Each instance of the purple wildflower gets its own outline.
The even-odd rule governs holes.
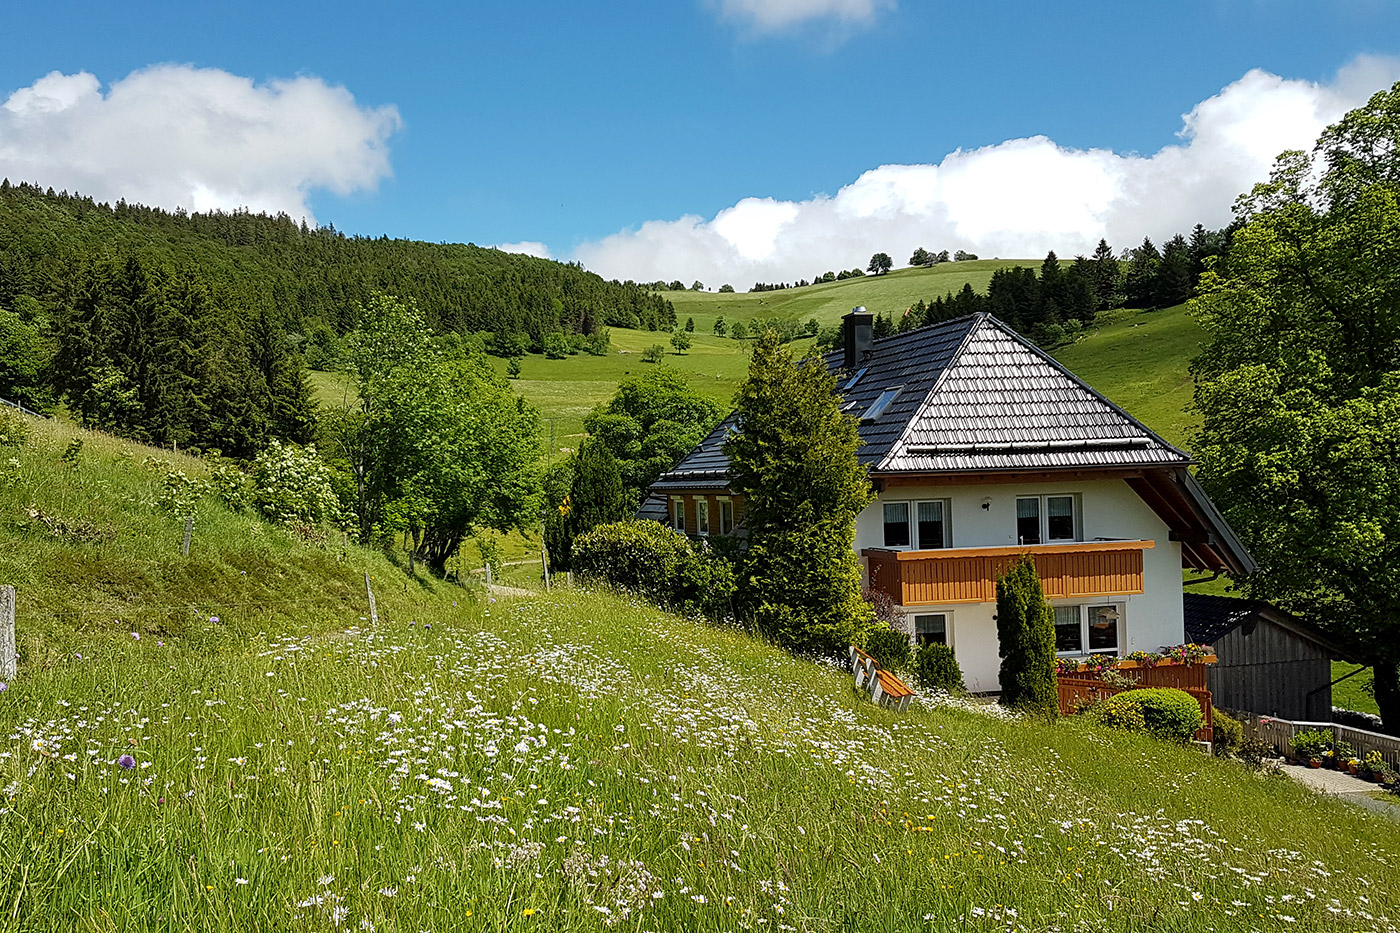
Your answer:
[[[431,629],[431,623],[425,623],[424,628],[427,629]]]
[[[129,770],[135,767],[136,763],[135,759],[129,754],[124,754],[118,758],[117,764],[123,769]]]
[[[209,620],[210,624],[219,624],[221,619],[217,616],[211,616]]]
[[[139,641],[141,637],[138,632],[133,631],[131,634],[134,640]]]
[[[0,682],[0,693],[9,688],[5,682]]]

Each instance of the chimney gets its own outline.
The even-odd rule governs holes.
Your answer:
[[[843,317],[844,345],[844,369],[854,371],[870,351],[873,338],[873,317],[863,305],[855,308]]]

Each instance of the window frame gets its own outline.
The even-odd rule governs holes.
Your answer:
[[[952,498],[926,498],[924,499],[899,499],[881,500],[882,536],[882,548],[889,550],[944,550],[952,547]],[[943,543],[937,547],[925,547],[920,536],[918,514],[919,506],[926,503],[938,503],[942,505]],[[890,523],[885,518],[885,506],[902,505],[906,507],[905,525],[909,544],[904,545],[890,544],[884,531]]]
[[[942,610],[935,612],[918,612],[910,614],[910,637],[911,645],[916,648],[928,643],[919,640],[919,633],[918,626],[920,617],[941,617],[943,621],[943,641],[933,643],[940,643],[951,648],[953,643],[953,612],[946,610]]]
[[[710,535],[709,509],[708,498],[704,496],[696,496],[697,536],[706,537]]]
[[[734,528],[734,510],[732,497],[726,496],[717,497],[719,517],[719,534],[724,535],[732,534]]]
[[[670,496],[671,506],[671,524],[672,530],[677,531],[683,534],[686,532],[685,509],[685,500],[684,496]]]
[[[1019,546],[1030,546],[1075,543],[1084,541],[1082,522],[1082,497],[1080,493],[1042,493],[1038,494],[1015,496],[1016,513],[1014,538]],[[1050,534],[1050,500],[1068,499],[1070,503],[1073,532],[1070,538],[1059,537],[1052,538]],[[1022,540],[1020,532],[1020,505],[1022,501],[1036,501],[1038,534],[1039,540],[1028,544]]]
[[[1073,608],[1077,610],[1080,642],[1080,649],[1063,651],[1056,650],[1057,657],[1081,657],[1094,654],[1109,654],[1119,657],[1124,656],[1126,611],[1126,605],[1121,602],[1094,601],[1052,604],[1054,610]],[[1110,609],[1116,613],[1115,624],[1115,648],[1090,648],[1090,629],[1091,611],[1097,609]]]

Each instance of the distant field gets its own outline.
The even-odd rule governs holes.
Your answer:
[[[1040,260],[991,259],[956,263],[945,263],[929,268],[903,269],[880,276],[871,276],[777,291],[750,293],[744,291],[754,283],[733,283],[736,293],[698,292],[662,292],[674,304],[679,321],[694,316],[697,332],[711,333],[716,317],[724,316],[727,321],[774,317],[803,321],[814,318],[823,326],[833,325],[854,306],[863,305],[872,313],[897,315],[921,299],[926,301],[961,289],[966,282],[984,295],[993,273],[998,268],[1018,265],[1039,267]]]

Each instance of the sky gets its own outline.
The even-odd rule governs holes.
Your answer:
[[[1311,147],[1320,129],[1400,78],[1400,4],[1387,0],[1190,0],[1128,4],[915,0],[660,0],[401,3],[102,3],[53,0],[8,15],[6,51],[0,58],[0,176],[94,195],[173,208],[280,211],[352,234],[475,243],[580,262],[609,278],[751,285],[864,266],[877,250],[903,264],[915,246],[1018,258],[1088,253],[1102,235],[1117,249],[1230,220],[1233,198],[1263,179],[1279,151]]]

